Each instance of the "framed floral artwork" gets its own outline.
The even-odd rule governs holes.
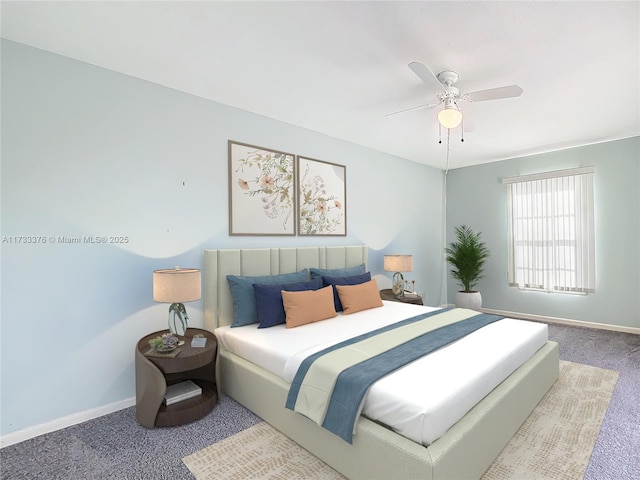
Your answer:
[[[229,170],[229,235],[295,235],[295,156],[292,154],[241,143],[228,141]]]
[[[333,163],[297,156],[298,182],[298,236],[346,236],[346,167]]]

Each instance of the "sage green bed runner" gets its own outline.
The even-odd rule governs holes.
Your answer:
[[[301,364],[289,390],[286,407],[304,415],[351,444],[352,437],[362,401],[368,389],[374,382],[397,369],[413,361],[453,342],[503,317],[460,308],[449,308],[419,315],[336,344],[307,357]]]

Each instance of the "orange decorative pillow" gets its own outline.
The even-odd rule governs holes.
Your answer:
[[[344,309],[344,314],[349,314],[368,309],[383,306],[375,279],[372,279],[371,281],[356,285],[335,285],[341,302]]]
[[[337,316],[334,305],[333,288],[328,286],[317,290],[299,291],[282,291],[282,296],[284,308],[286,315],[286,328],[291,328],[330,318]]]

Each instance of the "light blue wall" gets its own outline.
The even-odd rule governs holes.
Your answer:
[[[417,290],[427,293],[427,304],[440,304],[442,172],[340,140],[69,59],[2,40],[2,167],[1,430],[1,435],[134,397],[133,348],[140,337],[166,326],[168,306],[152,302],[151,273],[154,269],[181,266],[202,268],[203,248],[365,244],[370,246],[370,268],[383,289],[390,286],[390,276],[382,271],[383,253],[413,253]],[[348,237],[228,237],[227,141],[231,139],[346,165],[347,173]],[[128,236],[125,244],[10,243],[13,236],[72,237],[80,235]],[[202,302],[187,303],[192,326],[202,326]],[[408,198],[416,208],[399,208],[397,199]]]
[[[480,232],[492,255],[485,268],[485,278],[478,283],[485,308],[640,328],[640,137],[628,139],[449,171],[447,182],[447,239],[451,242],[454,226],[465,224]],[[506,188],[501,182],[501,178],[590,165],[595,166],[595,219],[597,292],[585,296],[527,292],[507,286],[507,215]],[[455,294],[460,289],[451,278],[448,283],[448,300],[453,303]]]

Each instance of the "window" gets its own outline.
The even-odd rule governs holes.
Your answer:
[[[509,225],[509,265],[508,269],[509,285],[525,289],[532,289],[550,292],[587,293],[595,291],[595,253],[593,183],[594,171],[593,166],[575,169],[503,179],[503,183],[507,185]]]

